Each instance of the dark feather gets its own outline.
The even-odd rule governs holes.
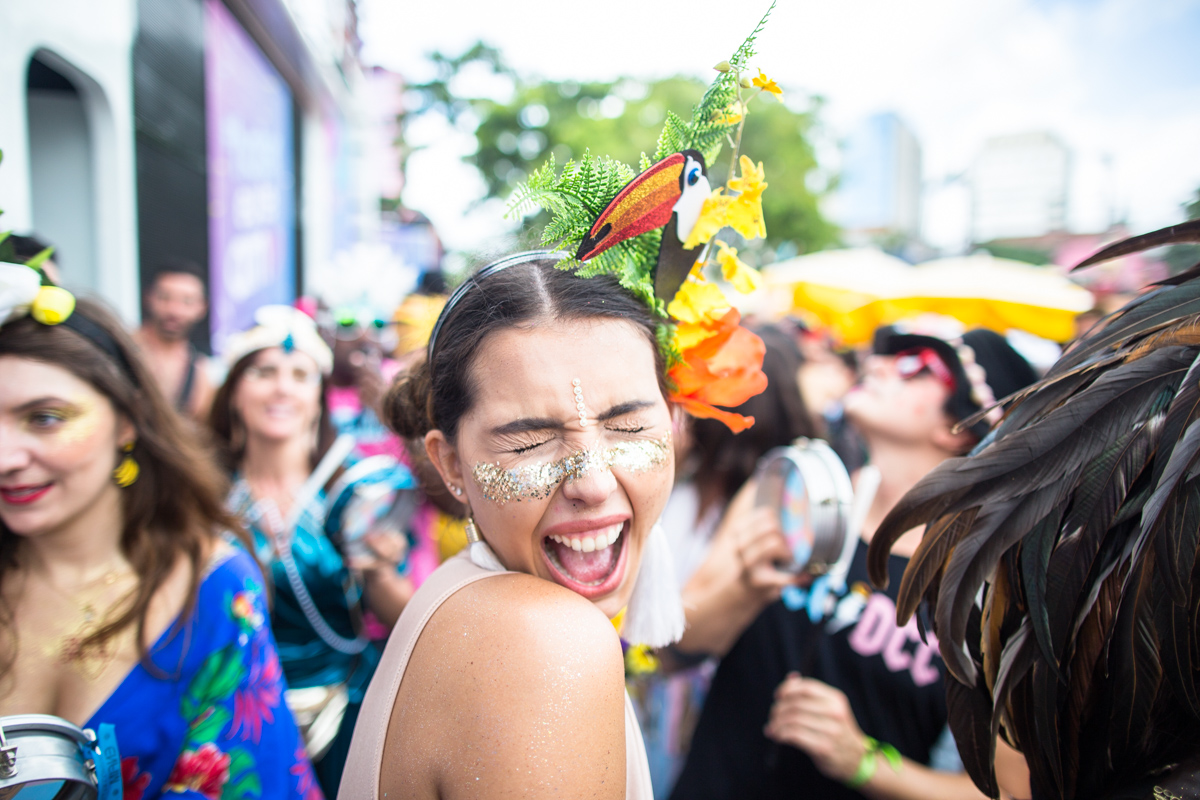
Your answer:
[[[956,514],[939,517],[926,531],[902,578],[897,601],[897,620],[899,624],[906,624],[916,610],[921,598],[921,593],[931,577],[929,570],[940,571],[944,566],[945,558],[961,536],[970,531],[979,509],[973,508]]]
[[[990,718],[992,711],[992,702],[989,694],[985,689],[967,686],[954,680],[946,681],[948,723],[967,773],[982,793],[993,798],[1000,794],[992,765],[996,742],[987,729],[979,727],[977,720]]]
[[[1128,238],[1107,246],[1078,264],[1072,269],[1080,269],[1115,258],[1153,248],[1170,244],[1200,242],[1200,220],[1193,220],[1141,235]]]
[[[1200,749],[1200,399],[1200,266],[1163,282],[1102,321],[1065,354],[1041,382],[1005,400],[1006,416],[969,457],[945,461],[896,505],[876,533],[868,555],[873,578],[884,573],[889,545],[909,530],[924,523],[927,532],[902,581],[897,610],[910,615],[923,597],[946,663],[953,732],[962,744],[969,772],[982,788],[991,780],[991,734],[998,728],[1027,755],[1035,797],[1086,798],[1135,782]],[[1200,239],[1200,220],[1107,248],[1086,263],[1169,242]]]
[[[1197,694],[1195,664],[1193,657],[1193,645],[1194,633],[1190,626],[1194,623],[1191,610],[1186,606],[1173,602],[1166,592],[1161,592],[1155,600],[1155,627],[1163,634],[1161,651],[1164,676],[1170,684],[1175,695],[1182,702],[1193,719],[1195,725],[1200,725],[1200,698]]]

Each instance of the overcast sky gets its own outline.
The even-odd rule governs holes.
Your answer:
[[[1105,227],[1114,208],[1139,232],[1181,220],[1180,206],[1200,183],[1200,0],[780,0],[751,65],[762,68],[795,98],[817,93],[828,100],[823,116],[833,143],[873,111],[895,111],[912,128],[922,147],[926,185],[925,234],[934,243],[951,249],[966,237],[967,191],[952,179],[967,169],[987,137],[1045,129],[1058,135],[1073,151],[1073,178],[1069,203],[1071,228],[1084,232]],[[434,49],[456,53],[480,38],[496,46],[521,74],[552,79],[609,79],[626,75],[650,79],[681,73],[711,78],[711,64],[729,56],[757,21],[766,3],[689,0],[609,0],[603,4],[558,0],[439,0],[438,4],[407,0],[358,0],[364,60],[419,79],[425,76],[422,54]],[[455,161],[470,148],[470,138],[428,126],[415,134],[437,144],[411,161],[405,202],[430,214],[452,248],[479,248],[507,228],[493,205],[464,214],[483,186]],[[836,168],[836,154],[830,153],[827,166]]]

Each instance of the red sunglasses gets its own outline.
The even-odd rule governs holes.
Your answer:
[[[902,380],[910,380],[927,370],[952,393],[956,390],[956,383],[953,373],[940,356],[934,349],[927,347],[920,347],[901,351],[895,355],[895,366],[897,373]]]

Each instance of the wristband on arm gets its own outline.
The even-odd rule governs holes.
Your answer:
[[[869,736],[864,736],[865,751],[856,771],[851,777],[844,782],[847,787],[854,789],[858,789],[865,785],[875,774],[878,764],[878,756],[883,756],[891,768],[898,773],[901,769],[902,757],[896,748],[889,744],[880,742]]]

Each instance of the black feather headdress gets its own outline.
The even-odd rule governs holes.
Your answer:
[[[995,798],[994,743],[998,732],[1027,756],[1035,798],[1094,798],[1160,775],[1200,754],[1200,539],[1200,270],[1198,266],[1147,291],[1099,324],[1069,350],[1041,381],[1009,399],[1004,419],[970,456],[947,460],[918,483],[889,514],[870,543],[871,580],[885,585],[887,556],[893,543],[908,530],[925,524],[925,535],[904,576],[897,607],[902,625],[925,599],[951,680],[947,681],[950,722],[967,770],[981,790]],[[1080,267],[1159,245],[1200,239],[1200,222],[1191,222],[1117,243],[1088,258]]]

